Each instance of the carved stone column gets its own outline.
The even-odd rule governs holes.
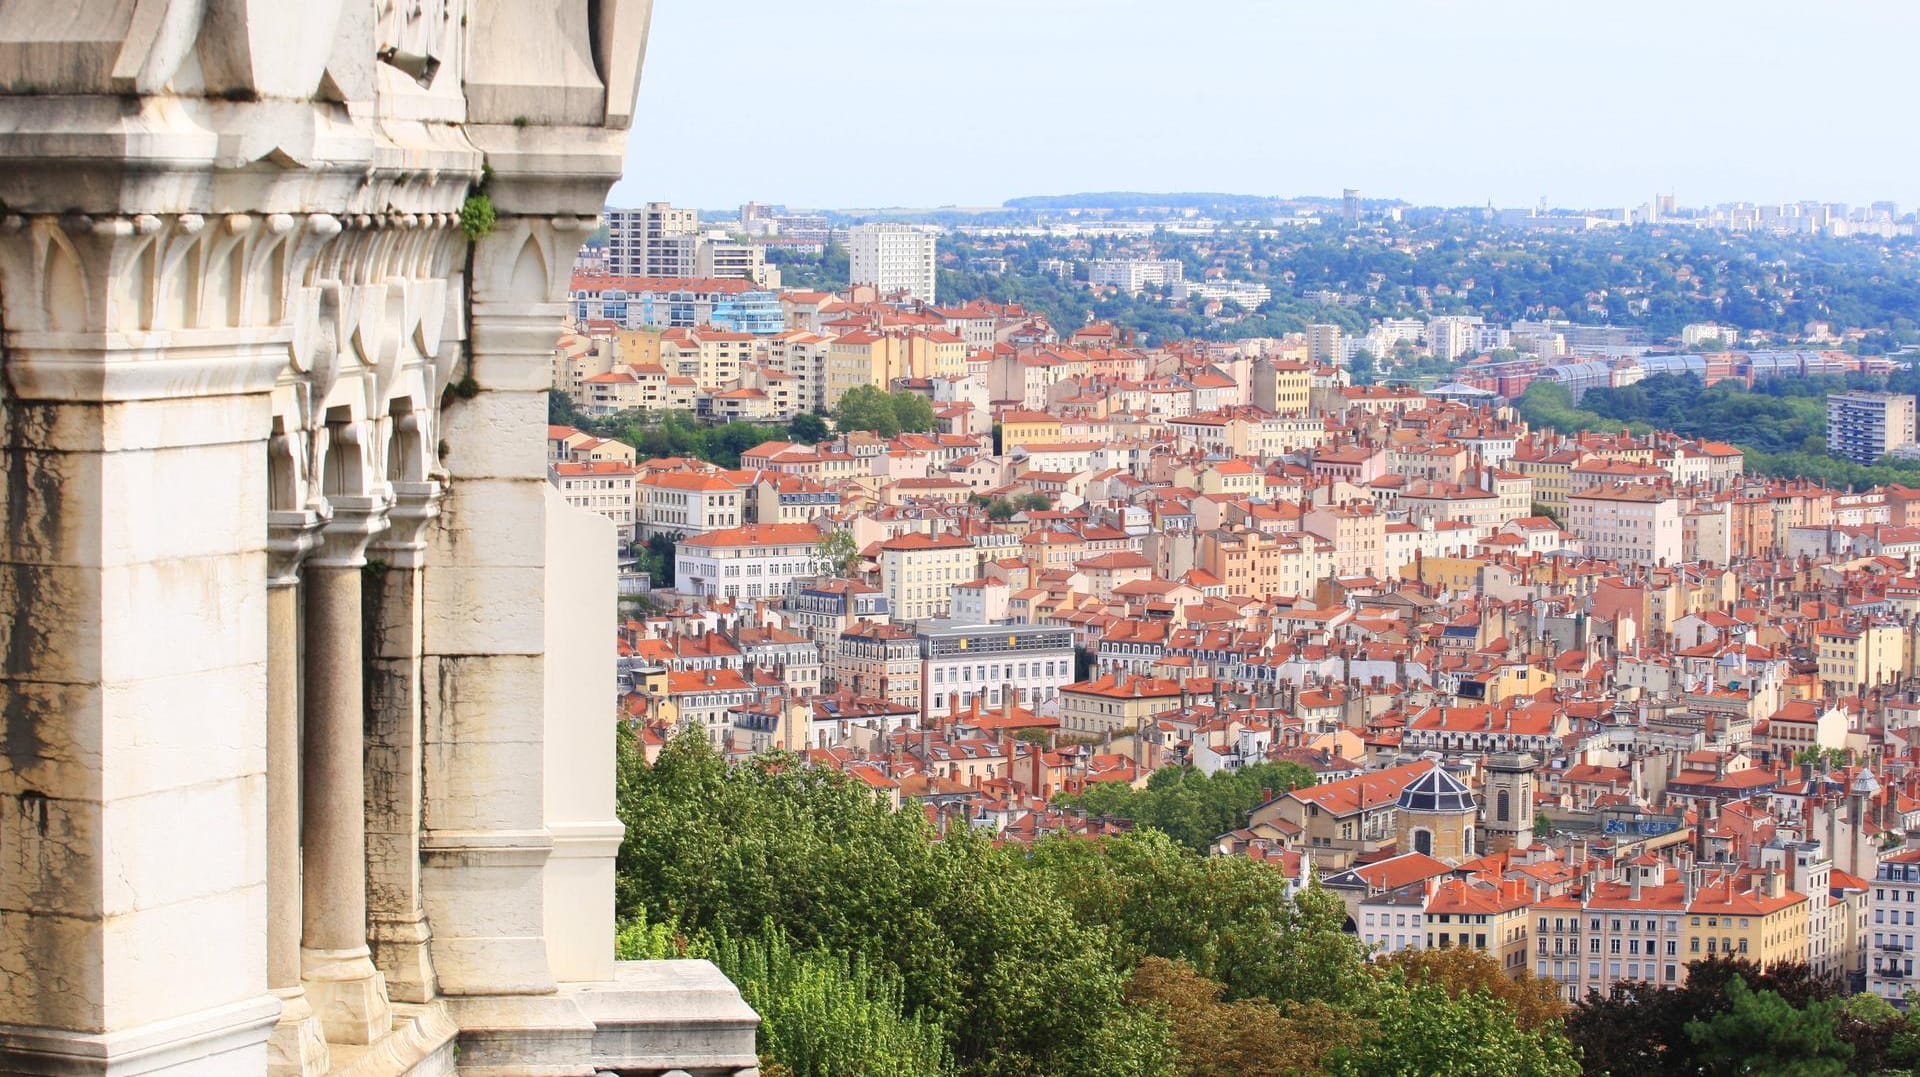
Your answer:
[[[373,544],[370,555],[380,567],[367,575],[365,594],[370,622],[367,693],[369,714],[366,787],[370,941],[375,964],[386,977],[390,996],[396,1002],[424,1003],[434,996],[436,984],[429,946],[430,935],[420,885],[420,836],[423,825],[422,568],[425,562],[427,527],[439,514],[443,490],[437,481],[395,483],[390,530]]]
[[[302,833],[305,864],[301,968],[308,995],[330,1042],[368,1045],[391,1028],[392,1015],[383,976],[374,968],[367,940],[367,849],[365,823],[365,770],[362,577],[369,541],[386,526],[387,497],[378,495],[330,497],[334,517],[321,532],[321,545],[304,568],[305,616],[304,678],[306,707]]]
[[[190,214],[88,215],[47,208],[84,204],[85,185],[23,183],[26,112],[0,97],[0,123],[11,139],[0,163],[0,194],[12,211],[0,219],[0,376],[0,710],[0,1073],[88,1073],[137,1072],[262,1073],[281,1002],[268,993],[266,955],[266,395],[286,354],[284,332],[243,323],[226,307],[187,330],[154,319],[153,283],[177,296],[206,286],[191,260],[144,266],[149,251],[222,250],[221,265],[243,264],[269,229],[240,230]],[[255,279],[241,276],[228,294],[254,295]]]
[[[495,233],[479,240],[473,261],[470,377],[478,391],[442,405],[441,428],[449,448],[443,462],[452,479],[440,526],[433,530],[426,573],[426,681],[436,686],[426,714],[426,834],[422,842],[423,874],[438,984],[463,1027],[462,1064],[497,1075],[587,1073],[594,1027],[573,998],[558,995],[547,942],[546,870],[556,842],[546,823],[547,721],[548,493],[543,444],[523,433],[544,425],[550,354],[568,266],[583,232],[556,229],[549,220],[502,217]]]
[[[502,221],[495,234],[479,240],[475,274],[496,283],[476,286],[472,312],[472,376],[479,392],[443,404],[440,425],[449,448],[443,463],[453,478],[439,527],[433,529],[425,572],[426,680],[439,688],[426,713],[427,831],[422,846],[434,965],[442,992],[449,995],[546,994],[556,987],[545,953],[542,870],[553,845],[543,808],[546,514],[545,446],[529,438],[496,436],[544,422],[548,359],[562,305],[548,295],[547,260],[561,255],[550,232],[517,221]]]
[[[283,1002],[281,1016],[268,1043],[268,1077],[313,1077],[328,1071],[329,1057],[323,1030],[306,996],[301,977],[301,722],[299,565],[315,547],[324,521],[318,511],[273,511],[269,520],[267,719],[267,891],[268,913],[267,964],[269,989]]]

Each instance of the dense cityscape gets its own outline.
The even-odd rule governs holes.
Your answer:
[[[1920,149],[1891,133],[1920,7],[1370,2],[1363,5],[599,0],[3,0],[0,25],[0,1075],[96,1077],[1915,1077],[1920,1061]]]
[[[574,266],[568,328],[554,354],[548,478],[569,502],[612,519],[626,548],[618,641],[635,785],[799,765],[884,806],[939,847],[984,837],[973,871],[1012,870],[1126,943],[1115,1014],[1090,1001],[1067,1045],[1142,1012],[1168,1014],[1174,1072],[1688,1072],[1742,1058],[1755,1031],[1808,1038],[1783,1073],[1905,1070],[1917,872],[1914,731],[1920,728],[1920,445],[1916,445],[1914,218],[1890,204],[1678,207],[1669,196],[1617,213],[1413,208],[1348,193],[1336,200],[1120,195],[1014,200],[1002,211],[899,212],[879,220],[750,204],[724,219],[661,203],[610,211]],[[935,1041],[915,1072],[1002,1072],[961,1031],[987,1016],[968,998],[956,1025],[910,973],[902,942],[844,934],[793,903],[759,903],[794,944],[903,972],[890,1011]],[[1290,947],[1495,1003],[1478,1017],[1238,968],[1219,953],[1264,899],[1288,908]],[[694,932],[755,932],[728,880],[633,885],[628,935],[661,939],[647,912]],[[1123,896],[1145,873],[1232,909],[1179,944]],[[1387,1035],[1400,1006],[1430,1022],[1464,1021],[1502,1063]],[[794,835],[734,833],[704,857],[766,856]],[[1068,1047],[1030,1047],[1042,1070],[1081,1072]],[[850,846],[882,839],[811,814],[805,817]],[[1309,1032],[1312,1005],[1343,1017]]]

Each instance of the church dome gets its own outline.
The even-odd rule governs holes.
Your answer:
[[[1400,810],[1422,813],[1438,814],[1474,811],[1476,807],[1474,795],[1471,789],[1449,773],[1436,762],[1431,769],[1404,788],[1396,802]]]

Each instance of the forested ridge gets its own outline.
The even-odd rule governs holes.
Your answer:
[[[1920,389],[1920,374],[1898,370],[1890,376],[1792,377],[1760,381],[1750,390],[1738,382],[1724,381],[1708,386],[1696,375],[1659,374],[1625,387],[1588,389],[1576,407],[1564,385],[1535,380],[1516,403],[1519,414],[1533,427],[1568,433],[1628,429],[1638,433],[1665,429],[1689,437],[1726,441],[1744,450],[1748,472],[1783,478],[1810,478],[1832,485],[1857,489],[1889,483],[1920,484],[1920,461],[1886,458],[1864,466],[1826,455],[1826,394],[1850,388],[1877,388],[1909,393]]]

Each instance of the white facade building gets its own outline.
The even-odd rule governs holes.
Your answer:
[[[637,209],[609,209],[603,215],[609,232],[606,258],[609,275],[633,277],[695,277],[699,227],[697,210],[676,208],[665,202],[654,202]]]
[[[1207,282],[1191,282],[1184,285],[1184,296],[1190,302],[1196,298],[1205,301],[1233,302],[1250,312],[1265,304],[1272,298],[1269,286],[1255,282],[1235,281],[1211,281]]]
[[[641,539],[663,534],[676,537],[738,526],[743,522],[743,493],[739,487],[714,475],[686,473],[665,473],[651,476],[641,481],[642,500],[637,507],[642,514],[637,521]]]
[[[1184,279],[1184,267],[1180,261],[1171,259],[1101,259],[1089,263],[1088,272],[1089,284],[1097,287],[1112,286],[1134,294],[1147,286],[1170,287],[1180,285]]]
[[[631,464],[614,460],[595,461],[585,460],[549,464],[548,478],[569,505],[605,517],[614,523],[620,542],[632,542],[636,534],[637,469]]]
[[[903,292],[928,304],[935,301],[936,237],[933,232],[913,225],[882,223],[855,226],[847,231],[850,283],[872,285],[883,295]]]
[[[1682,502],[1670,493],[1651,485],[1600,484],[1569,496],[1569,529],[1581,542],[1587,556],[1648,567],[1681,563],[1683,551]]]
[[[1867,991],[1905,1009],[1905,996],[1916,989],[1914,964],[1917,932],[1916,917],[1920,915],[1920,850],[1909,850],[1884,858],[1876,871],[1869,900],[1871,938],[1868,943]]]
[[[678,541],[675,559],[675,589],[683,594],[728,598],[784,597],[794,592],[797,581],[831,573],[832,567],[816,558],[822,532],[810,524],[757,524],[713,530]]]
[[[963,624],[947,621],[922,622],[917,631],[924,672],[921,693],[928,717],[937,717],[979,703],[983,708],[1002,706],[1010,689],[1014,694],[1013,702],[1034,710],[1057,699],[1061,687],[1074,682],[1073,630],[1062,626]]]

